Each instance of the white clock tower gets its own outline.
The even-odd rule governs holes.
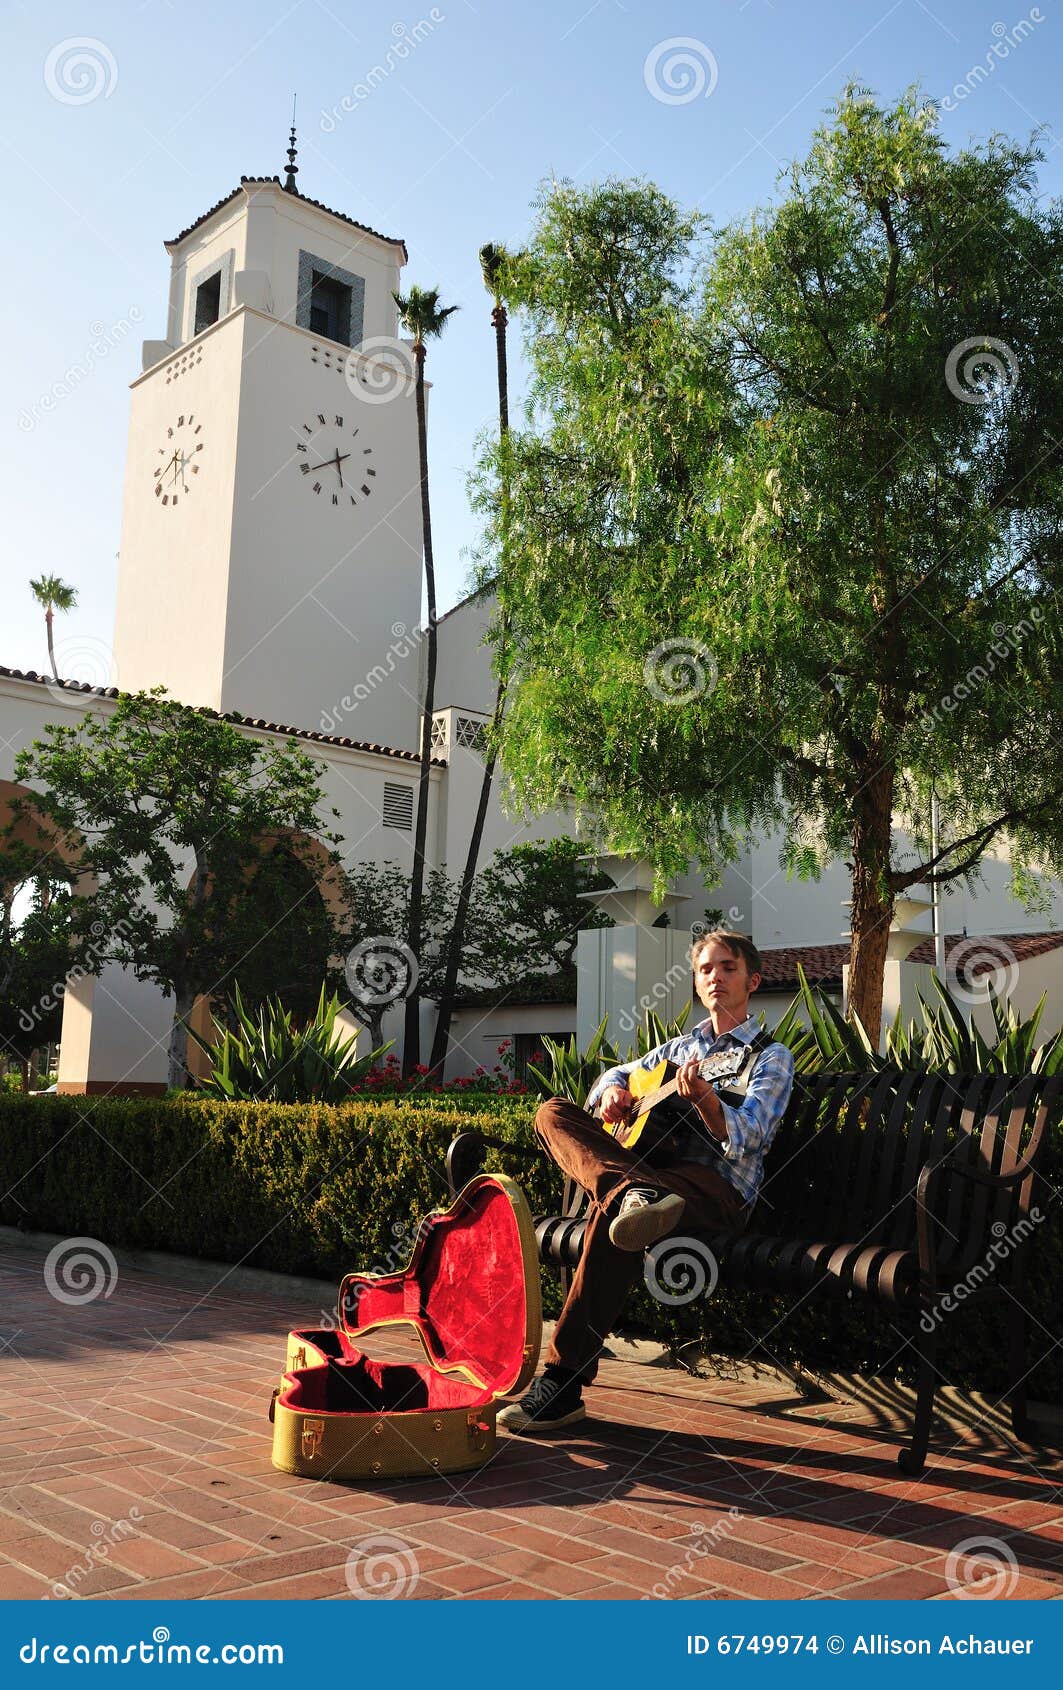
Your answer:
[[[304,196],[297,189],[293,129],[286,178],[248,178],[166,246],[172,263],[167,340],[145,342],[143,374],[133,382],[114,646],[117,685],[125,692],[160,685],[183,702],[401,748],[418,745],[418,641],[422,563],[413,358],[397,336],[394,301],[406,246]]]

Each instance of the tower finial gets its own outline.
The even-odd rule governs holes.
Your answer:
[[[286,179],[283,185],[285,190],[294,193],[298,193],[295,178],[298,173],[298,167],[295,162],[296,156],[296,130],[295,125],[296,103],[296,97],[293,93],[293,103],[289,145],[287,150],[288,160]]]

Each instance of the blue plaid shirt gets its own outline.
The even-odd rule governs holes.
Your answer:
[[[789,1101],[794,1075],[793,1055],[784,1044],[773,1042],[758,1053],[745,1097],[738,1106],[721,1102],[728,1137],[713,1148],[706,1127],[704,1139],[695,1133],[686,1155],[690,1161],[714,1165],[751,1207],[755,1201],[763,1179],[763,1160]],[[710,1017],[687,1033],[666,1042],[635,1063],[610,1068],[600,1076],[587,1097],[585,1107],[592,1111],[608,1085],[625,1085],[634,1068],[651,1069],[665,1058],[678,1066],[693,1060],[701,1060],[736,1043],[749,1044],[761,1030],[759,1021],[752,1014],[732,1030],[716,1036]]]

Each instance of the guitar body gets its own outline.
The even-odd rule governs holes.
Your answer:
[[[626,1086],[636,1101],[625,1120],[609,1123],[599,1117],[600,1126],[627,1149],[640,1147],[647,1158],[652,1157],[654,1149],[674,1140],[677,1131],[689,1125],[705,1134],[702,1119],[694,1104],[679,1096],[676,1086],[677,1066],[664,1058],[651,1069],[636,1067],[630,1073]],[[751,1046],[740,1046],[710,1056],[699,1064],[699,1076],[710,1081],[724,1102],[740,1102],[745,1090],[730,1090],[725,1082],[735,1080],[750,1064],[754,1054]]]

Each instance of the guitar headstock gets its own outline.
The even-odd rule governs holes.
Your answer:
[[[702,1078],[709,1081],[733,1077],[740,1073],[745,1063],[747,1052],[743,1045],[711,1055],[699,1064],[699,1073]]]

